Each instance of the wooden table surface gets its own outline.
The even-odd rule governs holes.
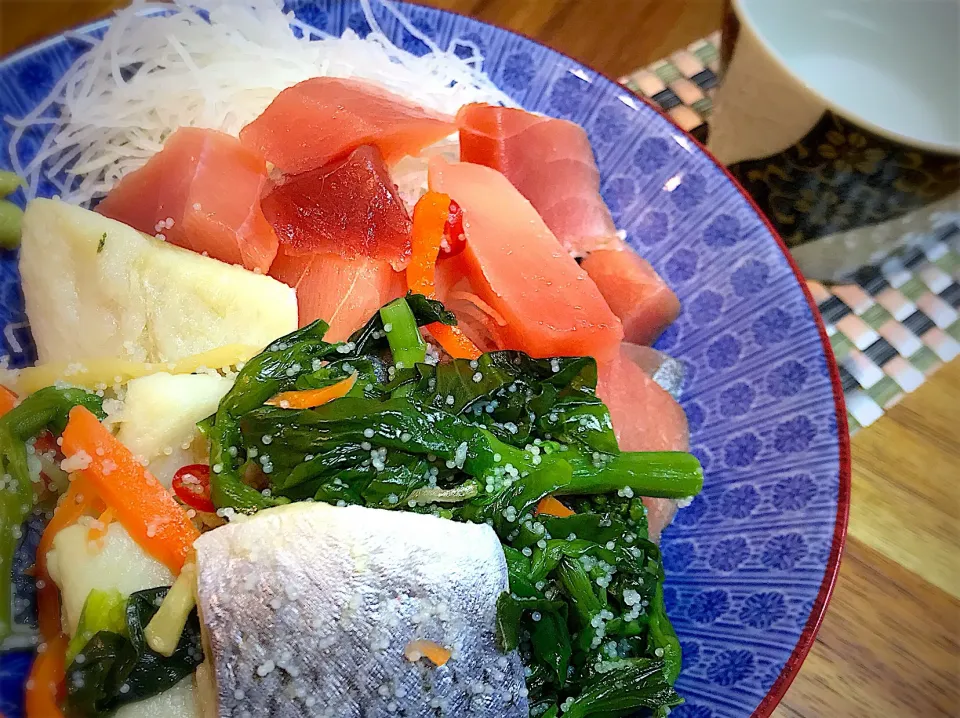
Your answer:
[[[960,716],[960,419],[960,360],[956,360],[853,440],[853,499],[846,551],[832,602],[816,643],[794,683],[773,715],[779,718],[825,718],[842,717],[887,718]],[[724,0],[429,0],[434,4],[523,32],[615,77],[659,58],[718,28]],[[64,28],[100,17],[121,4],[118,0],[0,0],[0,55]]]

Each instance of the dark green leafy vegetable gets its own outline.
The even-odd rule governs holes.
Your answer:
[[[126,617],[125,612],[127,600],[119,591],[92,589],[88,595],[83,606],[75,635],[70,640],[66,654],[66,662],[70,663],[97,632],[108,631],[124,635],[126,631]]]
[[[25,442],[47,430],[59,435],[66,425],[70,409],[78,405],[83,405],[101,418],[105,416],[102,409],[102,399],[81,389],[62,389],[47,387],[36,392],[0,418],[0,476],[6,476],[6,486],[0,492],[0,641],[11,631],[10,601],[12,559],[16,548],[18,529],[34,506],[33,476],[39,478],[39,468],[32,474]]]
[[[109,631],[99,631],[87,643],[79,655],[83,656],[82,663],[74,659],[67,670],[67,715],[73,718],[90,718],[111,713],[123,705],[142,700],[166,691],[191,674],[203,660],[199,622],[196,611],[191,613],[173,656],[166,657],[152,651],[146,643],[144,631],[170,587],[161,587],[136,592],[126,602],[126,635]]]
[[[640,658],[614,661],[600,674],[586,688],[563,712],[563,716],[570,718],[586,718],[590,716],[610,716],[631,715],[641,708],[660,709],[679,705],[682,701],[666,678],[663,661]]]
[[[453,313],[446,310],[442,303],[419,294],[408,293],[404,298],[415,319],[417,326],[423,326],[437,322],[449,325],[457,325],[457,320]],[[381,315],[377,311],[365,325],[351,336],[347,343],[351,348],[351,353],[358,355],[368,354],[387,347],[386,333],[383,331],[384,325]]]
[[[487,353],[475,360],[406,364],[420,337],[415,326],[449,319],[440,304],[412,294],[380,311],[346,343],[334,345],[322,341],[325,325],[314,324],[276,342],[246,365],[207,430],[213,441],[214,500],[219,507],[250,511],[279,502],[312,499],[337,504],[400,509],[492,525],[504,547],[511,589],[497,601],[497,635],[503,650],[519,650],[525,663],[532,715],[625,716],[641,709],[663,710],[681,701],[671,688],[680,667],[680,647],[663,607],[661,554],[648,538],[643,497],[683,498],[698,493],[703,483],[698,459],[684,452],[620,452],[606,406],[596,395],[597,365],[590,357],[535,359],[515,350]],[[293,410],[263,404],[281,390],[327,386],[355,372],[360,376],[350,395],[312,409]],[[577,514],[564,518],[537,515],[538,502],[550,495],[561,497]]]

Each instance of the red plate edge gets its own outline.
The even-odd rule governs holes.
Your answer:
[[[699,140],[683,129],[665,112],[649,99],[589,65],[524,33],[456,11],[428,5],[422,0],[399,0],[398,4],[414,5],[463,17],[521,37],[551,50],[605,79],[650,107],[691,141],[709,158],[734,186],[764,224],[776,242],[801,288],[817,327],[828,366],[834,398],[839,449],[839,473],[838,502],[834,534],[823,580],[807,621],[792,652],[778,677],[752,714],[750,718],[768,718],[784,696],[799,672],[801,666],[814,644],[837,581],[848,528],[851,494],[851,446],[844,395],[838,367],[822,317],[800,270],[783,240],[754,200],[743,188],[738,181]]]

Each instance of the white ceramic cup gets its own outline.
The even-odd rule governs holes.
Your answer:
[[[960,0],[729,0],[723,36],[723,75],[710,122],[709,149],[733,172],[774,224],[808,277],[845,281],[862,266],[882,261],[890,252],[946,223],[960,221]]]

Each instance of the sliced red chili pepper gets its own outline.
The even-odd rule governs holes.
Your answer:
[[[455,201],[451,200],[448,216],[444,229],[444,239],[440,247],[440,256],[445,257],[453,256],[460,253],[465,248],[465,238],[463,226],[463,213],[461,208]]]
[[[35,443],[35,448],[38,453],[46,453],[52,450],[58,453],[61,453],[60,447],[56,442],[56,440],[49,431],[45,431],[37,436]]]
[[[198,511],[213,513],[217,510],[210,497],[210,467],[204,464],[186,465],[179,469],[174,476],[172,482],[172,487],[177,497],[185,504]]]

